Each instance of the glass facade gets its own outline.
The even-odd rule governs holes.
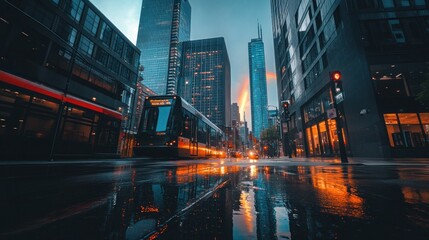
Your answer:
[[[268,128],[268,108],[267,110],[268,102],[267,93],[266,70],[265,65],[264,42],[263,44],[261,33],[257,33],[259,34],[259,38],[251,40],[248,44],[249,65],[250,87],[251,112],[252,124],[252,131],[255,137],[259,138],[261,133],[264,129]]]
[[[143,78],[144,84],[158,94],[167,94],[167,81],[170,70],[171,74],[170,78],[176,80],[177,69],[180,59],[179,42],[190,40],[190,28],[191,8],[188,0],[150,0],[142,2],[142,6],[137,41],[137,46],[142,52],[140,62],[144,67]],[[171,57],[172,62],[168,61]],[[175,80],[173,85],[175,88]]]
[[[415,99],[421,90],[420,86],[428,74],[429,50],[428,44],[429,39],[427,1],[413,0],[402,1],[360,0],[347,1],[333,0],[313,0],[293,1],[271,0],[272,19],[279,101],[289,100],[291,116],[297,115],[297,124],[290,123],[291,128],[288,134],[291,140],[305,143],[306,156],[338,154],[336,127],[333,120],[327,119],[327,110],[332,108],[329,87],[329,71],[340,70],[344,78],[343,82],[344,100],[339,108],[345,112],[341,119],[345,130],[342,134],[345,138],[348,152],[354,156],[388,157],[393,156],[424,156],[429,154],[426,142],[424,118],[428,108]]]
[[[3,155],[13,157],[32,157],[16,150],[25,149],[39,158],[58,157],[77,154],[91,156],[98,154],[108,154],[116,157],[120,132],[130,127],[127,121],[137,79],[137,69],[140,52],[95,7],[86,0],[65,0],[61,1],[41,1],[35,4],[31,1],[0,2],[0,29],[1,33],[0,48],[0,103],[2,107],[0,113],[1,141],[14,135],[13,146],[2,148]],[[53,148],[53,155],[49,155]],[[20,107],[15,110],[15,105]]]
[[[226,126],[230,126],[231,122],[231,87],[230,64],[225,42],[223,38],[215,38],[211,39],[207,39],[183,42],[183,52],[181,64],[182,68],[178,83],[178,94],[191,104],[212,122],[221,128]]]

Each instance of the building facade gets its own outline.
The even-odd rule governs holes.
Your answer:
[[[367,157],[414,156],[428,156],[429,108],[415,99],[419,91],[420,85],[427,77],[429,70],[429,21],[428,2],[423,0],[389,1],[368,0],[291,1],[271,0],[271,6],[279,101],[288,100],[290,104],[289,129],[286,133],[290,140],[296,140],[298,151],[303,151],[308,156],[330,156],[339,154],[338,134],[334,116],[328,116],[333,100],[330,88],[330,72],[338,70],[342,72],[342,83],[344,91],[344,98],[339,107],[342,113],[339,120],[344,127],[342,132],[349,155]]]
[[[258,38],[252,40],[248,44],[249,69],[250,83],[251,116],[252,124],[252,131],[255,137],[259,138],[262,131],[268,127],[268,102],[267,93],[266,72],[265,61],[264,44],[262,38],[262,31],[258,25]]]
[[[183,42],[183,51],[181,67],[181,73],[178,83],[178,94],[195,107],[199,111],[211,121],[219,127],[224,130],[226,126],[231,126],[231,81],[230,64],[227,49],[225,43],[224,38],[214,38],[210,39],[206,39]]]
[[[240,116],[239,107],[237,103],[232,103],[231,108],[231,118],[232,126],[239,127],[240,125]]]
[[[153,90],[157,95],[172,94],[176,94],[176,89],[177,79],[181,56],[180,42],[186,41],[190,40],[190,35],[191,7],[188,0],[144,0],[142,6],[138,33],[137,42],[137,47],[142,51],[140,61],[144,68],[143,78],[146,86]]]
[[[129,124],[128,118],[135,88],[140,52],[106,17],[87,0],[2,1],[0,3],[0,86],[1,123],[0,134],[2,159],[13,158],[52,158],[86,156],[117,156],[119,135]]]

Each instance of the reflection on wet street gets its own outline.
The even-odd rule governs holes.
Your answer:
[[[0,171],[2,183],[0,239],[222,239],[429,239],[429,167],[425,165],[364,165],[295,164],[280,161],[226,160],[173,161],[145,161],[116,162],[2,166]]]

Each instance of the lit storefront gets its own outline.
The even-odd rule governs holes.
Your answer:
[[[427,147],[429,144],[429,113],[388,113],[384,114],[384,118],[386,126],[387,133],[389,140],[390,146],[394,148],[418,148]]]
[[[330,104],[331,100],[328,88],[315,98],[307,103],[303,108],[305,136],[307,155],[310,156],[328,156],[339,155],[339,144],[335,119],[329,119],[327,116],[327,110],[331,108]],[[343,136],[347,148],[347,137],[343,128]]]

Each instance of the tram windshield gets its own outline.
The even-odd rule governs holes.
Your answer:
[[[161,106],[159,107],[150,107],[145,109],[144,113],[144,117],[142,125],[143,132],[154,132],[152,131],[161,132],[165,132],[167,129],[167,125],[171,109],[171,106]]]

